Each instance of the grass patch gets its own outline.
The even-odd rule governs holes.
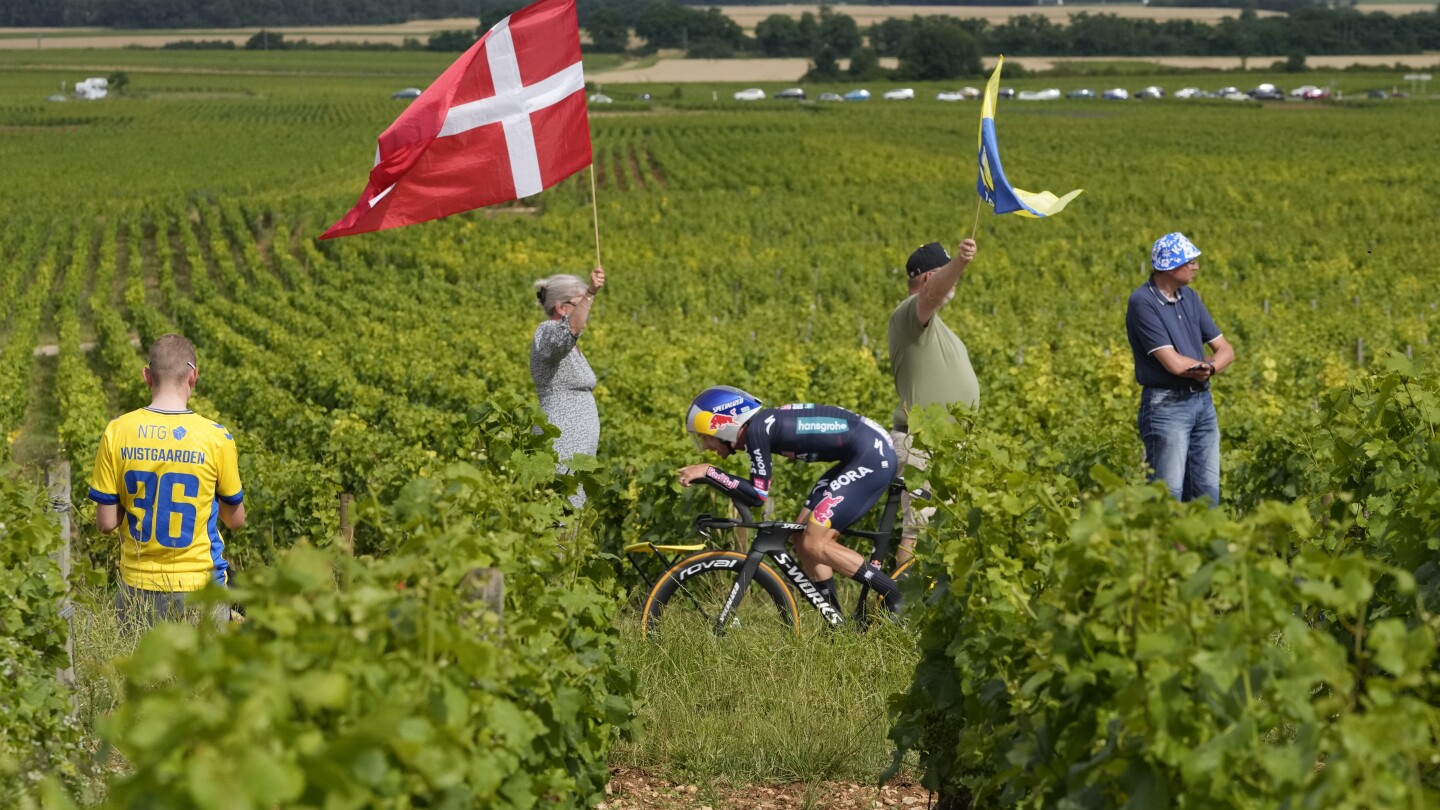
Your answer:
[[[640,768],[704,786],[844,780],[870,785],[891,760],[893,747],[888,739],[887,698],[908,686],[918,657],[916,639],[907,628],[887,623],[863,635],[846,629],[834,633],[820,626],[817,617],[807,615],[799,633],[777,629],[767,633],[741,633],[718,638],[700,621],[668,626],[664,640],[641,638],[638,622],[627,621],[621,629],[620,660],[637,672],[640,720],[635,738],[618,744],[611,757],[618,766]]]

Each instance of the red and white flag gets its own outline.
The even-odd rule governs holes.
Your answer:
[[[370,232],[432,220],[453,214],[537,194],[590,164],[592,156],[575,0],[541,0],[501,20],[417,98],[397,120],[379,136],[376,161],[364,191],[351,211],[322,235],[322,239]]]

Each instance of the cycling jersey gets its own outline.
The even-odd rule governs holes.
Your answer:
[[[748,421],[743,447],[750,460],[750,482],[719,473],[729,481],[709,475],[736,492],[751,506],[761,506],[768,498],[773,472],[772,457],[777,454],[806,462],[835,462],[819,480],[805,505],[812,512],[811,519],[822,526],[844,529],[857,520],[877,502],[897,473],[895,454],[888,432],[872,420],[840,407],[811,404],[793,404],[760,410]]]
[[[220,501],[237,506],[243,499],[234,440],[226,428],[190,411],[165,411],[145,407],[112,420],[102,436],[90,482],[89,497],[97,503],[121,507],[121,577],[127,585],[147,591],[182,592],[198,590],[211,580],[225,584],[229,565],[223,557],[223,543],[218,526]]]

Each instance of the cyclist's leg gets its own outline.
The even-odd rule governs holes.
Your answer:
[[[807,551],[812,546],[804,541],[803,533],[798,533],[792,537],[792,542],[806,575],[816,586],[836,610],[840,610],[839,600],[834,583],[834,575],[832,567],[821,562]],[[829,490],[832,477],[845,469],[843,464],[837,464],[830,467],[815,484],[796,520],[800,524],[807,525],[813,508]]]
[[[835,477],[845,470],[845,463],[837,463],[829,468],[815,484],[796,520],[797,523],[805,524],[816,506],[830,489],[831,484]],[[806,574],[812,581],[818,583],[831,580],[833,576],[832,568],[807,554],[799,533],[792,540],[796,545],[796,550]]]
[[[854,458],[839,465],[824,489],[817,488],[807,503],[808,518],[805,530],[797,541],[797,550],[803,558],[810,558],[872,588],[883,595],[891,609],[899,608],[899,593],[893,582],[878,569],[865,564],[865,557],[838,542],[839,530],[854,523],[875,505],[887,490],[897,471],[894,451],[889,442],[877,442],[880,446],[859,454]]]

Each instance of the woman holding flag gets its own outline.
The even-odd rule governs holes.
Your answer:
[[[554,443],[560,462],[557,469],[562,475],[569,472],[564,462],[577,454],[594,455],[598,448],[600,422],[593,392],[597,379],[578,346],[579,339],[588,323],[595,296],[605,284],[605,272],[598,265],[591,273],[589,285],[576,275],[559,274],[535,281],[537,301],[548,317],[536,327],[530,349],[530,368],[542,410],[561,433]],[[569,500],[576,509],[583,507],[586,497],[582,486]]]

